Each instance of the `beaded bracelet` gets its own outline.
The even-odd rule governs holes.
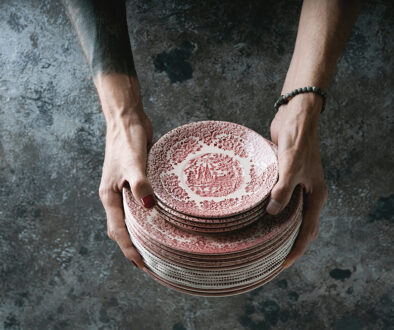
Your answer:
[[[308,93],[310,92],[315,93],[321,96],[323,100],[323,102],[321,112],[323,112],[325,108],[326,100],[326,94],[323,90],[318,87],[314,86],[309,86],[307,87],[299,88],[292,91],[284,95],[281,95],[274,105],[275,109],[278,110],[281,105],[286,104],[288,103],[290,99],[296,95],[303,93]]]

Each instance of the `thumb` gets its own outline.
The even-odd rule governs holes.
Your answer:
[[[291,197],[296,185],[295,181],[291,179],[288,175],[280,176],[279,180],[272,190],[271,193],[269,202],[266,209],[268,213],[272,215],[276,215],[280,213],[287,205]]]
[[[129,183],[131,191],[136,201],[141,205],[146,208],[151,208],[155,205],[155,201],[152,187],[144,172],[140,171],[134,171],[126,178]]]

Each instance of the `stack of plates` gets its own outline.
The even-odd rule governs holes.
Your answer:
[[[243,126],[227,122],[211,121],[193,123],[176,128],[165,135],[152,147],[148,159],[147,174],[155,193],[157,200],[157,210],[163,218],[177,227],[190,231],[202,233],[221,233],[239,229],[252,223],[261,217],[265,212],[266,203],[271,190],[278,178],[278,167],[276,153],[270,142],[255,132]]]
[[[302,218],[302,189],[297,187],[287,208],[279,216],[271,216],[267,215],[250,225],[234,232],[211,235],[207,235],[189,232],[174,226],[163,218],[156,209],[146,210],[135,202],[130,191],[124,187],[123,192],[126,224],[133,243],[143,258],[148,274],[162,284],[166,286],[185,293],[204,296],[223,296],[239,294],[253,289],[262,285],[277,275],[281,270],[281,265],[288,254],[298,233]]]
[[[129,188],[123,188],[125,220],[132,242],[143,258],[147,273],[159,282],[173,289],[190,294],[208,296],[224,296],[242,293],[262,285],[277,275],[298,234],[302,219],[303,193],[300,187],[296,188],[286,209],[278,217],[265,214],[266,201],[278,177],[278,168],[275,146],[256,133],[242,126],[226,122],[207,121],[194,123],[176,128],[165,135],[152,147],[148,160],[147,173],[157,198],[157,207],[148,211],[135,202]]]

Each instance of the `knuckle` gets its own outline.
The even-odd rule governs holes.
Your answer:
[[[133,191],[138,191],[142,189],[147,183],[146,179],[142,178],[137,178],[139,179],[134,180],[130,183],[130,187],[132,190]]]
[[[117,241],[118,235],[119,237],[119,232],[118,230],[114,228],[108,227],[107,232],[109,238],[114,241]]]
[[[107,234],[108,236],[111,240],[115,240],[115,238],[114,234],[112,230],[108,228],[107,230]]]
[[[288,193],[289,189],[290,188],[288,183],[287,180],[283,179],[280,183],[278,183],[275,189],[276,194],[282,197]]]
[[[319,228],[318,225],[313,226],[310,230],[309,230],[307,234],[307,238],[309,242],[315,240],[318,236],[319,232]]]
[[[131,248],[124,250],[123,253],[124,255],[128,260],[133,261],[134,261],[136,256],[135,257],[135,253],[133,249]]]
[[[310,193],[315,189],[313,188],[315,185],[312,179],[308,178],[306,179],[305,179],[303,183],[302,184],[302,185],[307,193]]]
[[[292,252],[291,257],[291,261],[294,262],[298,260],[303,255],[302,250],[295,248]]]
[[[310,236],[310,240],[313,241],[317,239],[319,234],[319,232],[320,231],[316,230],[312,232]]]
[[[104,203],[108,201],[110,196],[111,190],[110,188],[104,186],[100,186],[99,190],[99,194],[100,200]]]

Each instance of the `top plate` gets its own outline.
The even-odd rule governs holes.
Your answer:
[[[167,133],[154,144],[148,156],[147,174],[157,197],[164,204],[178,212],[197,217],[227,217],[242,213],[258,205],[268,196],[277,180],[278,176],[278,168],[277,157],[269,141],[250,129],[234,123],[219,121],[204,121],[187,124],[174,129]]]

